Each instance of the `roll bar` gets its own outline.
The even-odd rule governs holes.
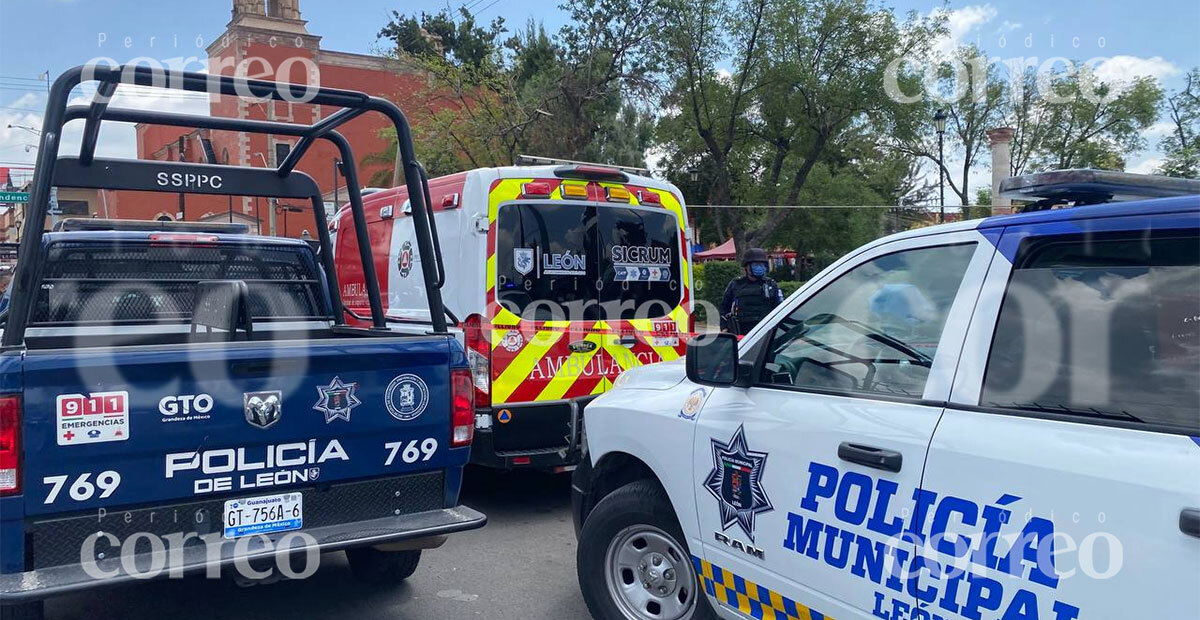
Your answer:
[[[339,150],[371,313],[372,329],[387,330],[353,151],[337,127],[369,111],[383,114],[394,126],[412,210],[419,254],[435,259],[420,261],[434,333],[447,333],[446,315],[439,287],[444,280],[441,258],[434,235],[425,174],[416,159],[408,122],[402,111],[391,101],[356,91],[191,72],[157,70],[137,65],[110,66],[84,65],[67,70],[54,81],[49,94],[30,197],[11,292],[10,309],[0,346],[22,346],[33,300],[38,256],[53,186],[309,199],[312,203],[322,263],[330,288],[336,325],[343,324],[347,310],[342,304],[322,195],[314,179],[294,168],[316,140],[328,140]],[[293,136],[301,138],[276,169],[135,159],[98,159],[94,156],[102,122],[136,123]],[[298,102],[340,109],[311,125],[127,109],[108,108],[111,98],[122,84],[201,92],[254,99]],[[86,120],[78,157],[57,157],[64,124],[75,119]],[[86,81],[99,81],[96,95],[89,105],[67,105],[72,88]]]

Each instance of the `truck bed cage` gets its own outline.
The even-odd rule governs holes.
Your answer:
[[[410,200],[420,255],[436,259],[421,261],[433,332],[447,333],[446,316],[439,283],[445,280],[442,258],[435,248],[436,240],[431,206],[426,203],[427,179],[415,156],[409,124],[403,112],[393,102],[356,91],[191,72],[156,70],[140,65],[109,66],[85,65],[68,70],[57,78],[50,90],[13,283],[7,322],[0,345],[7,347],[23,345],[40,267],[36,264],[53,186],[67,187],[269,197],[311,200],[320,250],[320,259],[328,280],[335,325],[343,325],[348,312],[341,301],[322,192],[311,176],[296,170],[296,165],[316,140],[328,140],[338,149],[350,204],[374,331],[387,329],[364,210],[354,154],[338,127],[367,112],[381,113],[394,125]],[[276,169],[152,160],[95,158],[95,151],[102,121],[137,123],[300,137],[297,143]],[[120,84],[208,93],[259,100],[287,101],[340,109],[310,125],[108,107]],[[62,130],[67,122],[81,118],[85,123],[79,155],[57,157]],[[72,88],[86,81],[98,81],[97,92],[89,105],[67,105]]]

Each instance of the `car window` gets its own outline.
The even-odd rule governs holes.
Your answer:
[[[808,389],[854,392],[921,398],[949,311],[975,248],[975,243],[908,250],[878,257],[848,271],[805,302],[775,326],[758,380],[763,384]]]
[[[595,256],[595,208],[571,203],[557,204],[512,204],[503,206],[498,213],[496,262],[497,276],[497,302],[526,320],[598,319],[596,286],[597,272]]]
[[[1002,305],[987,366],[981,400],[983,406],[1032,410],[1200,429],[1200,234],[1195,230],[1185,235],[1092,239],[1066,237],[1028,241],[1017,259]]]
[[[679,221],[672,213],[660,209],[602,206],[598,210],[599,267],[602,311],[604,320],[621,320],[655,318],[667,315],[679,304],[682,292],[680,281],[680,244]]]

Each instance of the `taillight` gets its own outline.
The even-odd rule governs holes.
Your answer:
[[[472,382],[471,370],[466,369],[452,369],[451,374],[451,447],[461,447],[468,446],[473,442],[474,426],[474,389]]]
[[[0,496],[20,493],[20,413],[21,405],[19,396],[15,395],[0,396]]]
[[[478,314],[471,314],[464,322],[464,337],[469,366],[473,385],[475,390],[474,401],[478,406],[485,406],[490,404],[490,357],[491,347],[484,335],[483,318]]]

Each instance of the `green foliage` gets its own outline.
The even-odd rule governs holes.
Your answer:
[[[777,282],[785,298],[785,299],[805,284],[805,281],[781,280]]]
[[[715,308],[719,308],[725,289],[731,281],[744,273],[742,265],[735,261],[709,261],[694,264],[694,291],[697,301],[703,301]],[[706,306],[697,304],[697,321],[709,319],[705,313]],[[715,321],[716,317],[710,317]]]
[[[1186,76],[1184,86],[1166,99],[1165,106],[1171,130],[1160,142],[1159,146],[1167,157],[1158,172],[1166,175],[1190,178],[1200,178],[1200,67],[1192,69]]]
[[[1147,144],[1142,133],[1156,121],[1163,93],[1154,78],[1140,77],[1129,83],[1111,84],[1100,82],[1084,63],[1074,63],[1081,69],[1039,77],[1032,67],[1026,69],[1018,94],[1007,103],[1006,122],[1017,130],[1013,143],[1011,173],[1015,175],[1046,170],[1085,167],[1121,170],[1125,168],[1127,156],[1144,148]]]
[[[663,23],[664,71],[669,86],[656,134],[669,176],[697,205],[896,204],[914,173],[916,156],[889,149],[887,136],[911,136],[926,120],[913,112],[913,106],[895,101],[882,87],[889,62],[898,57],[922,57],[939,29],[937,22],[914,17],[901,21],[892,11],[871,0],[667,0],[671,19]],[[733,236],[739,249],[778,244],[804,251],[831,242],[810,231],[848,225],[864,235],[833,235],[833,241],[842,253],[880,229],[870,216],[853,217],[751,208],[694,210],[703,241],[720,242]],[[914,75],[905,74],[900,79],[910,86]]]
[[[418,155],[432,175],[439,175],[471,168],[511,165],[520,153],[644,166],[645,151],[651,146],[653,120],[647,99],[651,93],[658,55],[657,39],[645,36],[645,24],[661,22],[660,0],[569,0],[560,7],[572,16],[555,38],[533,21],[509,38],[502,18],[480,27],[467,9],[409,16],[394,12],[392,20],[380,33],[393,55],[415,65],[426,74],[428,87],[417,93],[405,93],[404,101],[413,101],[423,109],[410,111]],[[387,152],[368,155],[363,162],[382,163],[395,155],[394,146]]]
[[[396,51],[418,58],[434,58],[463,66],[479,66],[487,62],[494,61],[499,50],[497,40],[505,30],[503,17],[496,18],[486,27],[477,25],[474,16],[464,7],[459,7],[457,19],[449,9],[444,9],[434,15],[421,12],[419,16],[406,16],[392,10],[392,20],[377,34],[380,38],[388,40],[394,46]]]

